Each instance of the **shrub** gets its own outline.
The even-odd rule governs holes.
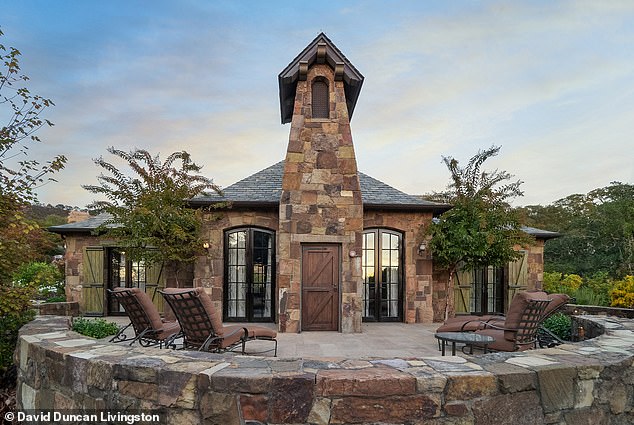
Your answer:
[[[32,262],[21,265],[13,275],[14,284],[21,287],[28,286],[33,286],[38,289],[36,298],[43,300],[64,296],[64,281],[62,273],[56,265],[44,262]]]
[[[543,326],[550,331],[563,340],[569,341],[571,337],[572,320],[571,317],[563,313],[555,313],[543,322]]]
[[[13,353],[16,347],[19,329],[35,317],[35,313],[31,306],[31,300],[36,291],[33,286],[18,287],[14,286],[0,285],[0,375],[4,373],[13,363]]]
[[[634,308],[634,276],[628,275],[623,280],[614,282],[613,289],[610,293],[611,302],[611,306],[615,307],[630,308]]]
[[[114,335],[119,331],[119,327],[116,323],[107,321],[99,318],[93,319],[88,319],[80,317],[73,320],[72,325],[72,330],[86,336],[98,339],[104,338],[108,336]]]
[[[562,280],[561,279],[561,284],[565,288],[570,289],[568,290],[574,291],[578,290],[583,282],[583,281],[582,277],[576,274],[566,274]]]
[[[610,291],[612,290],[613,282],[608,273],[606,272],[597,272],[584,279],[583,287],[586,287],[591,289],[597,297],[597,305],[601,305],[606,306],[610,305]]]
[[[562,277],[562,273],[556,272],[544,272],[544,276],[543,287],[544,291],[551,293],[557,293],[561,292],[560,289],[560,284]]]
[[[574,298],[576,303],[582,305],[590,305],[607,306],[610,304],[609,293],[612,283],[607,274],[602,272],[596,273],[586,279],[576,274],[569,274],[563,275],[557,272],[545,272],[543,287],[546,292],[551,293],[564,293]]]

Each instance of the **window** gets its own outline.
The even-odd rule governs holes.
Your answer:
[[[398,321],[402,318],[402,236],[398,233],[384,228],[365,231],[363,237],[362,262],[363,280],[364,286],[363,299],[364,321]]]
[[[161,313],[163,310],[163,301],[161,296],[157,292],[164,287],[164,281],[161,264],[149,264],[143,261],[132,261],[126,255],[125,251],[115,248],[107,248],[107,255],[108,256],[107,263],[108,288],[113,289],[119,287],[138,288],[148,294]],[[116,315],[125,312],[114,297],[108,296],[108,309],[107,313]]]
[[[329,118],[329,88],[327,82],[322,80],[316,80],[312,85],[312,118]]]
[[[229,231],[225,233],[225,269],[224,314],[226,320],[243,321],[273,321],[274,317],[273,312],[274,305],[273,301],[274,251],[274,233],[266,230],[253,228],[243,228]]]
[[[504,268],[490,266],[478,268],[472,271],[471,296],[471,312],[479,314],[500,313],[504,313],[504,287],[505,277]]]

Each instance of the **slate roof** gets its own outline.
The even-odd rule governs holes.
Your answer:
[[[220,202],[230,202],[236,206],[263,205],[278,206],[281,195],[282,179],[284,168],[284,160],[275,164],[236,183],[223,189],[223,196],[216,194],[198,197],[191,200],[191,205],[207,205]],[[425,210],[439,213],[450,209],[449,205],[426,201],[405,193],[363,173],[359,172],[359,180],[364,208],[372,208],[408,210]]]
[[[522,226],[521,230],[537,238],[544,239],[551,239],[556,238],[562,236],[560,233],[526,226]]]
[[[102,213],[96,216],[95,216],[83,221],[48,227],[47,230],[52,232],[61,234],[74,233],[87,233],[92,231],[102,225],[113,216],[107,213]],[[115,227],[113,224],[108,227]]]

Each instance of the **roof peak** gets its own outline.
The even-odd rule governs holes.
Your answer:
[[[360,92],[364,77],[328,37],[324,32],[320,32],[284,69],[278,76],[282,125],[291,122],[292,118],[297,82],[302,78],[301,70],[309,67],[316,62],[326,63],[331,66],[334,70],[338,70],[338,79],[343,79],[349,118],[351,119]]]

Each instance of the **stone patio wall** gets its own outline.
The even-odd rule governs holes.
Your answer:
[[[591,321],[606,333],[594,339],[550,349],[462,357],[444,357],[341,360],[329,359],[293,359],[163,350],[106,343],[81,336],[66,329],[67,317],[41,316],[23,328],[16,354],[19,364],[18,397],[19,409],[32,411],[74,409],[90,413],[95,409],[113,412],[132,412],[138,409],[158,414],[163,424],[234,424],[258,422],[272,424],[368,424],[372,423],[452,425],[526,424],[605,425],[634,423],[634,322],[627,319],[587,316],[582,319]]]

